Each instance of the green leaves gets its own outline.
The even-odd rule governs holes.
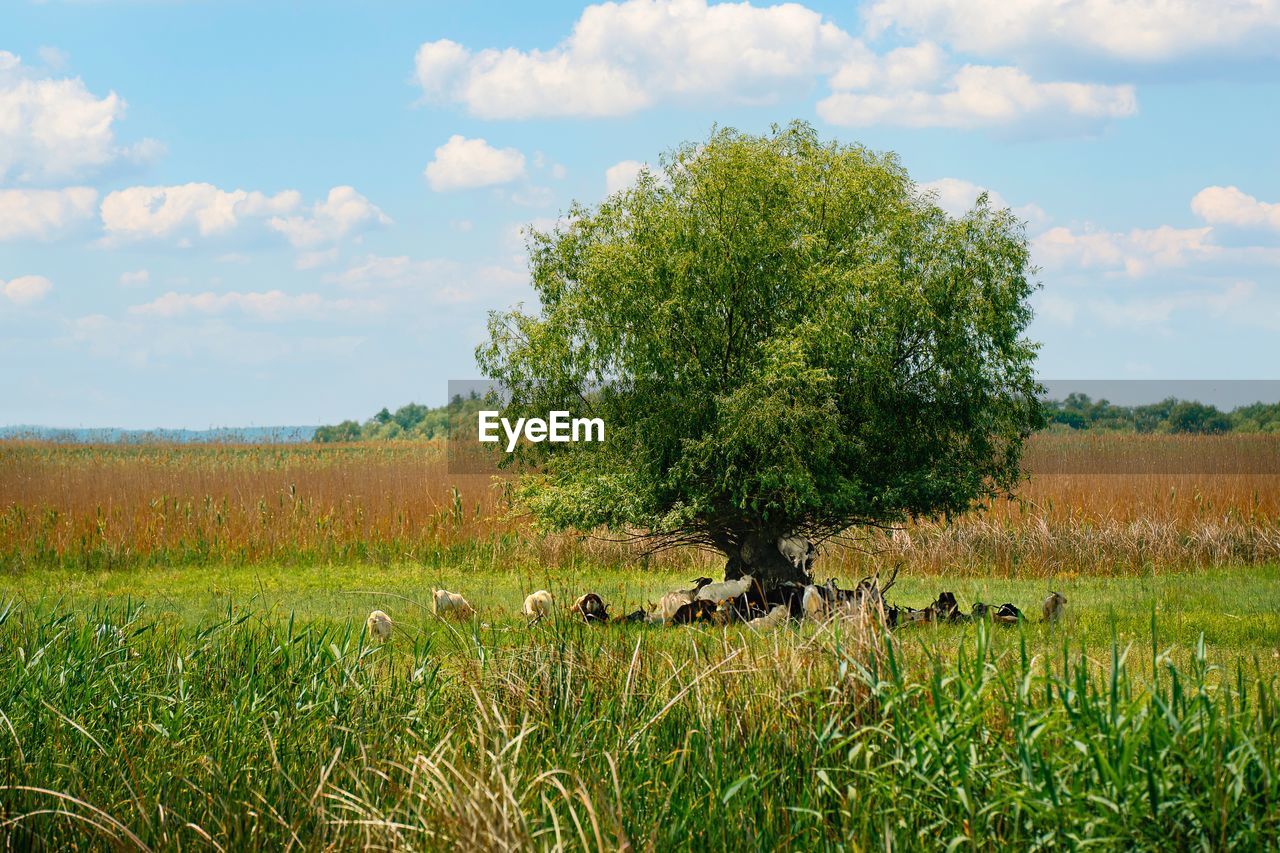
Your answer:
[[[1040,422],[1032,369],[1035,347],[1021,336],[1031,316],[1028,250],[1020,222],[981,199],[970,214],[956,221],[920,195],[895,157],[821,140],[810,126],[797,123],[759,137],[716,129],[706,142],[681,146],[663,160],[663,168],[592,208],[577,205],[561,226],[529,237],[532,275],[540,310],[495,313],[477,361],[510,395],[509,417],[540,416],[555,408],[605,418],[605,445],[528,445],[518,456],[541,472],[522,490],[529,506],[548,527],[644,528],[676,542],[740,541],[743,534],[833,533],[855,524],[958,511],[1016,482],[1022,441]]]

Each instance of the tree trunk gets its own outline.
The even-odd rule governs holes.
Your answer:
[[[725,580],[734,580],[748,573],[758,581],[766,592],[786,582],[805,584],[812,583],[805,562],[788,558],[779,550],[777,537],[766,537],[759,534],[750,534],[740,539],[743,543],[736,553],[730,548],[725,571]]]

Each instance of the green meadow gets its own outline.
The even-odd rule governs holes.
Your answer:
[[[942,589],[954,591],[966,611],[974,600],[1015,603],[1031,617],[1022,626],[922,625],[886,632],[873,623],[795,624],[762,635],[743,627],[588,626],[565,616],[530,627],[518,611],[525,592],[546,586],[562,604],[589,588],[602,594],[617,615],[687,583],[694,566],[650,574],[571,561],[556,570],[530,565],[222,565],[202,569],[34,570],[7,576],[0,618],[0,816],[9,845],[34,848],[747,849],[1154,847],[1165,849],[1274,848],[1280,827],[1280,727],[1276,691],[1280,662],[1280,566],[1262,565],[1121,577],[1058,579],[1069,609],[1060,625],[1040,625],[1038,612],[1048,581],[905,573],[888,596],[895,603],[924,606]],[[433,586],[463,592],[479,612],[472,622],[440,622],[427,607]],[[373,607],[390,612],[397,629],[387,645],[372,644],[362,622]]]

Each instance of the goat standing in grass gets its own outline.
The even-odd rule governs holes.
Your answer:
[[[745,575],[735,580],[704,584],[696,590],[695,600],[711,601],[719,604],[730,599],[735,599],[747,593],[752,587],[754,580],[751,575]]]
[[[366,622],[370,637],[380,643],[384,643],[391,639],[393,631],[393,623],[388,614],[381,610],[375,609],[369,615]]]
[[[474,609],[461,594],[451,592],[444,590],[433,590],[433,612],[437,617],[463,620],[471,618],[475,613]]]
[[[820,622],[826,618],[828,609],[826,600],[817,586],[811,584],[805,587],[802,603],[805,617]]]
[[[552,593],[546,590],[538,590],[528,595],[524,601],[523,610],[524,615],[529,618],[530,624],[534,624],[552,615],[554,600]]]

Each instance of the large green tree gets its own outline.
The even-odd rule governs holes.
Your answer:
[[[796,123],[759,137],[724,128],[666,155],[659,170],[642,172],[635,184],[592,207],[577,205],[553,230],[529,233],[532,280],[540,306],[492,314],[478,363],[505,393],[507,416],[544,416],[553,408],[603,418],[608,432],[604,443],[526,444],[517,452],[521,500],[547,528],[610,529],[645,538],[652,548],[699,544],[725,553],[729,577],[749,571],[768,582],[803,579],[803,571],[778,552],[779,538],[800,536],[819,541],[852,528],[966,511],[982,499],[1014,488],[1024,439],[1042,422],[1033,367],[1036,346],[1024,337],[1034,286],[1023,225],[982,197],[965,217],[953,219],[917,188],[894,155],[821,140],[810,125]]]

